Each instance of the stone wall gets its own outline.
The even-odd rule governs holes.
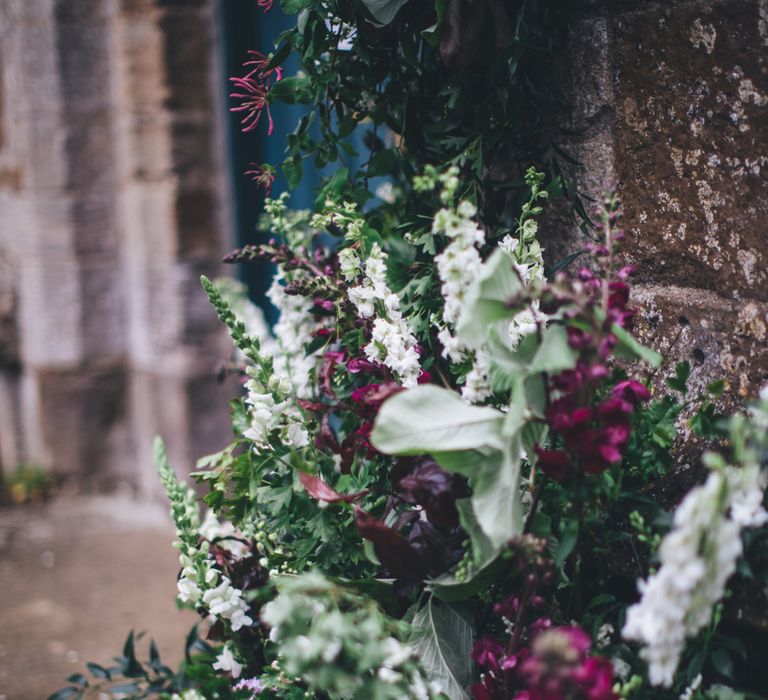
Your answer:
[[[155,491],[150,455],[153,434],[164,435],[176,464],[190,466],[196,456],[223,445],[228,433],[226,404],[232,389],[218,387],[214,377],[216,362],[227,353],[227,338],[199,289],[199,274],[219,274],[219,256],[229,245],[223,157],[216,6],[215,0],[4,0],[0,5],[0,414],[0,465],[4,471],[22,463],[37,464],[89,486],[107,487],[123,481],[140,490]]]
[[[638,266],[634,297],[641,310],[637,331],[644,341],[668,355],[671,361],[662,371],[671,373],[677,360],[687,359],[693,368],[691,384],[697,391],[716,378],[726,378],[728,403],[735,404],[755,395],[768,377],[768,0],[697,0],[614,2],[574,2],[570,11],[568,55],[572,110],[565,123],[575,134],[568,137],[567,149],[585,165],[575,176],[582,192],[596,198],[603,188],[616,184],[625,204],[628,258]],[[574,250],[575,228],[564,226],[565,234],[550,237],[548,244],[552,257]]]

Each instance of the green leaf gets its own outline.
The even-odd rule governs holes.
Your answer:
[[[555,564],[560,569],[568,557],[574,549],[578,540],[579,526],[577,520],[569,520],[564,523],[558,547],[554,555]]]
[[[272,86],[268,93],[271,100],[276,100],[288,104],[307,104],[311,101],[313,94],[313,89],[312,82],[309,76],[305,75],[298,75],[281,79]]]
[[[501,428],[505,415],[493,408],[473,406],[465,403],[456,392],[432,385],[424,385],[396,394],[384,403],[378,415],[371,437],[372,444],[382,453],[407,455],[477,449],[490,446],[502,449]]]
[[[412,625],[413,633],[412,642],[417,648],[420,661],[430,681],[438,683],[443,694],[451,700],[470,700],[465,690],[472,682],[472,662],[470,657],[474,635],[473,630],[465,618],[449,605],[430,598],[427,604],[416,613]]]
[[[521,469],[520,450],[519,433],[514,439],[510,439],[504,450],[491,455],[483,462],[478,463],[476,475],[469,480],[473,491],[472,503],[478,523],[493,545],[498,548],[504,546],[509,539],[521,533],[523,528],[523,517],[520,490],[519,486]],[[439,455],[435,455],[435,459],[440,463]]]
[[[732,679],[734,678],[734,668],[732,659],[730,654],[725,648],[717,648],[711,655],[711,661],[716,671],[727,678]]]
[[[421,31],[421,35],[432,48],[437,48],[440,40],[441,31],[447,7],[447,0],[435,0],[436,22],[429,27]]]
[[[462,527],[469,537],[472,549],[472,555],[473,561],[476,567],[481,567],[494,557],[497,551],[490,540],[480,527],[471,503],[471,499],[465,498],[463,499],[457,499],[456,504],[460,522]]]
[[[281,8],[285,14],[296,14],[302,10],[311,7],[313,3],[313,0],[281,0],[280,3]]]
[[[81,673],[74,673],[67,676],[66,679],[67,682],[83,686],[88,684],[88,679]]]
[[[684,361],[677,364],[675,372],[675,377],[666,380],[669,387],[685,395],[687,394],[687,384],[691,369],[689,361]]]
[[[398,160],[398,151],[395,149],[386,149],[379,151],[373,155],[368,166],[367,175],[371,177],[386,175],[390,174],[393,170]]]
[[[303,176],[303,167],[301,157],[295,156],[286,160],[282,164],[282,169],[286,178],[288,185],[290,189],[296,189],[299,185]]]
[[[376,22],[381,26],[385,26],[391,22],[399,11],[402,6],[409,0],[362,0],[362,3],[367,9]]]
[[[467,293],[457,326],[457,335],[467,347],[477,348],[483,345],[495,323],[504,319],[511,319],[526,306],[520,295],[523,290],[523,283],[514,268],[514,261],[508,253],[499,249],[491,255]]]
[[[109,671],[102,666],[96,663],[89,662],[85,665],[89,671],[94,677],[108,680],[112,680]]]
[[[398,394],[386,401],[379,413],[372,435],[372,443],[381,453],[410,455],[429,453],[445,469],[459,473],[469,478],[473,492],[472,505],[479,526],[496,549],[522,531],[522,509],[519,490],[520,468],[520,430],[524,424],[522,407],[514,406],[505,414],[492,408],[467,405],[455,392],[432,385],[424,385]]]
[[[487,591],[497,580],[503,569],[509,567],[509,563],[502,558],[499,553],[484,565],[472,573],[468,578],[461,580],[456,579],[454,575],[448,574],[444,575],[432,581],[428,585],[429,589],[439,598],[448,602],[455,602],[465,600],[481,591]]]
[[[632,360],[637,359],[645,361],[653,367],[658,367],[661,363],[663,358],[660,354],[643,345],[638,341],[627,331],[614,322],[611,328],[611,332],[615,335],[618,341],[615,352],[617,356]]]
[[[47,700],[66,700],[74,697],[79,695],[81,691],[77,688],[73,687],[67,687],[59,690],[49,696],[48,696]]]

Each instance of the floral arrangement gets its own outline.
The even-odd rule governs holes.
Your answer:
[[[522,6],[511,37],[520,40],[482,75],[509,83],[506,94],[471,104],[472,86],[435,68],[449,63],[456,30],[443,2],[282,0],[283,10],[297,13],[297,27],[280,37],[275,54],[251,53],[233,94],[245,130],[255,130],[274,99],[310,105],[291,138],[282,171],[294,185],[309,154],[322,166],[353,148],[346,137],[358,128],[369,134],[370,159],[356,172],[343,167],[323,183],[314,212],[290,210],[288,193],[266,200],[264,227],[271,239],[233,252],[227,262],[270,261],[277,269],[268,297],[281,314],[272,331],[232,282],[201,282],[238,351],[231,365],[243,379],[243,394],[233,402],[233,444],[201,461],[193,477],[206,488],[204,518],[194,492],[178,480],[158,441],[156,462],[171,505],[180,557],[178,599],[205,619],[205,642],[192,630],[180,670],[164,667],[153,645],[147,663],[137,661],[133,634],[113,667],[89,664],[92,679],[77,673],[52,699],[84,697],[87,692],[178,700],[271,698],[507,700],[734,699],[760,698],[759,650],[739,623],[744,600],[767,584],[768,513],[763,508],[768,466],[768,390],[744,413],[725,420],[714,411],[724,383],[715,381],[702,396],[690,396],[686,362],[669,374],[662,358],[632,337],[631,267],[621,261],[621,204],[609,191],[590,218],[575,199],[594,240],[582,251],[548,267],[538,237],[548,201],[571,191],[555,160],[520,150],[519,127],[508,112],[495,112],[478,126],[478,114],[519,90],[535,60],[523,37],[542,35],[548,18]],[[674,476],[674,446],[681,431],[709,443],[701,479],[679,503],[669,502],[661,485]],[[503,156],[525,154],[543,165],[515,175],[487,160],[494,148]],[[255,163],[249,174],[267,190],[278,170]],[[280,68],[293,52],[301,59],[302,72],[286,78]],[[406,104],[423,120],[436,110],[440,119],[413,125]],[[374,198],[368,180],[389,176]],[[429,104],[414,101],[421,89],[433,97]]]

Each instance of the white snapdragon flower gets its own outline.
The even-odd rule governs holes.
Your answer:
[[[222,653],[218,655],[216,661],[212,664],[212,668],[226,673],[230,673],[233,678],[237,679],[241,674],[243,669],[243,665],[237,661],[229,644],[225,644],[222,650]]]
[[[186,603],[198,604],[202,596],[202,591],[197,582],[183,573],[181,577],[177,580],[178,597],[181,602]]]
[[[369,361],[381,362],[392,370],[404,386],[410,388],[416,386],[421,370],[416,339],[400,310],[400,299],[387,285],[386,255],[381,249],[378,244],[374,244],[370,254],[365,263],[365,274],[361,284],[348,290],[348,296],[361,318],[373,318],[371,342],[363,349]]]
[[[242,542],[237,539],[243,536],[230,521],[219,521],[212,509],[209,508],[203,521],[199,529],[199,534],[206,539],[210,541],[220,538],[218,545],[232,554],[235,558],[242,558],[249,550],[247,546]]]
[[[311,313],[312,300],[300,295],[286,294],[282,282],[283,274],[277,273],[267,294],[268,298],[280,312],[279,319],[273,330],[275,338],[276,348],[273,354],[273,374],[279,379],[287,381],[298,398],[308,398],[311,394],[311,373],[320,361],[320,356],[315,353],[307,356],[304,350],[307,344],[311,342],[316,325]]]
[[[223,576],[221,582],[215,588],[205,591],[202,601],[212,615],[229,620],[233,631],[238,631],[241,627],[253,625],[253,620],[247,615],[248,605],[242,598],[242,592],[232,586],[231,581]]]

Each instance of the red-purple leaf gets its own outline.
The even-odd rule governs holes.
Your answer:
[[[318,477],[304,472],[299,472],[299,478],[304,488],[310,496],[318,500],[330,503],[335,503],[342,502],[351,503],[361,498],[367,494],[369,490],[365,490],[351,494],[340,494]]]

